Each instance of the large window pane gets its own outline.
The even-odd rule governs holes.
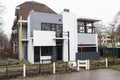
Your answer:
[[[34,62],[39,62],[40,60],[40,47],[34,47]]]
[[[63,29],[61,24],[57,24],[49,23],[42,23],[41,26],[41,30],[46,31],[56,31],[56,37],[62,37],[62,33]]]
[[[52,47],[47,46],[45,47],[41,47],[41,56],[50,56],[52,53]]]

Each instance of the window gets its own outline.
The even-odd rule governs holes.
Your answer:
[[[93,22],[88,22],[84,21],[86,22],[82,21],[79,21],[78,24],[77,28],[78,26],[78,33],[95,33],[95,28]]]
[[[34,62],[39,62],[40,60],[40,47],[35,46],[34,49]]]
[[[56,25],[56,37],[62,37],[62,25]]]
[[[84,22],[78,22],[78,33],[84,33]]]
[[[42,24],[41,29],[41,30],[50,31],[51,31],[51,25],[49,24]]]
[[[48,23],[42,23],[41,26],[41,30],[48,31],[56,31],[56,37],[62,37],[62,24],[58,24]]]
[[[50,56],[52,52],[52,47],[48,46],[44,47],[41,47],[41,56]]]

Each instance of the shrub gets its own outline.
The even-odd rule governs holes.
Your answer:
[[[7,58],[5,59],[0,60],[0,65],[13,65],[21,63],[19,61],[19,60]]]

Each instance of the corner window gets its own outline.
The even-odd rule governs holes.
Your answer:
[[[48,23],[42,23],[41,26],[41,30],[46,31],[56,31],[56,37],[62,37],[62,30],[63,32],[62,24],[58,24]]]

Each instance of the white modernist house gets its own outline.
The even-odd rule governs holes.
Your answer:
[[[27,47],[27,58],[29,62],[33,64],[38,63],[52,62],[53,61],[61,60],[65,62],[72,61],[76,61],[76,53],[83,52],[97,52],[98,50],[98,43],[97,34],[94,33],[94,22],[99,21],[94,19],[80,18],[77,19],[77,15],[69,12],[62,12],[61,14],[57,14],[47,13],[37,12],[31,11],[28,18],[27,23],[28,21],[27,31]]]
[[[75,61],[76,59],[77,47],[77,18],[76,14],[65,12],[64,12],[61,14],[56,14],[44,13],[31,11],[29,16],[28,19],[28,30],[27,30],[29,35],[28,36],[28,59],[31,63],[35,64],[34,63],[49,61],[61,60],[66,61]]]

